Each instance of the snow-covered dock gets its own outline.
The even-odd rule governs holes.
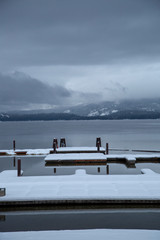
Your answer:
[[[128,239],[133,240],[143,240],[141,239],[150,240],[156,240],[160,239],[160,231],[158,230],[131,230],[121,229],[123,230],[115,229],[89,229],[85,230],[77,230],[45,231],[38,231],[18,232],[8,232],[0,233],[0,239],[3,240],[12,240],[14,239],[19,240],[23,239],[24,240],[41,240],[48,239],[46,240],[59,239],[64,240],[69,239],[73,239],[80,240],[84,239],[85,240],[95,240],[99,239],[103,240],[105,239],[120,240]]]
[[[54,150],[51,148],[47,148],[45,149],[24,149],[8,150],[0,150],[0,156],[9,156],[24,155],[46,155],[50,153],[50,151]]]
[[[143,174],[135,175],[90,175],[86,174],[85,170],[77,170],[75,174],[63,176],[37,176],[17,177],[17,172],[14,170],[0,172],[0,187],[6,189],[6,195],[1,197],[0,198],[0,206],[15,205],[26,205],[28,204],[32,205],[43,204],[111,204],[135,204],[139,203],[146,204],[160,203],[160,175],[150,170],[142,170]]]
[[[61,147],[56,149],[56,153],[61,153],[59,154],[66,153],[97,153],[97,147]],[[105,149],[102,147],[100,147],[99,152],[104,154],[105,153]]]
[[[47,155],[54,152],[53,148],[49,148],[45,149],[25,149],[7,150],[0,150],[0,156],[5,156],[10,155],[8,156],[23,155]],[[96,153],[97,151],[97,147],[59,147],[61,148],[56,148],[56,153],[89,153]],[[99,152],[101,153],[105,153],[105,149],[102,147],[100,147]]]
[[[84,164],[101,164],[114,163],[114,162],[118,163],[122,163],[126,164],[127,167],[132,167],[134,168],[136,163],[143,162],[160,162],[160,154],[134,154],[109,154],[105,155],[101,153],[75,153],[70,154],[66,153],[67,154],[50,154],[46,156],[44,160],[45,160],[47,166],[51,165],[65,165]]]
[[[89,163],[106,163],[106,155],[105,155],[102,153],[69,153],[71,154],[65,153],[67,154],[50,154],[46,156],[45,161],[46,163],[51,164],[65,164],[63,165],[73,164],[84,163],[82,164]]]

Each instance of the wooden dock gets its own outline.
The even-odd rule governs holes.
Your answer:
[[[61,147],[56,149],[54,152],[53,148],[39,149],[26,149],[8,150],[0,150],[0,156],[17,156],[15,155],[22,156],[26,156],[24,155],[33,156],[38,156],[52,154],[56,153],[57,154],[77,153],[101,153],[105,154],[105,152],[106,150],[102,147],[99,148],[99,150],[97,150],[97,147]]]
[[[137,154],[107,154],[107,155],[100,153],[73,153],[67,154],[69,153],[62,154],[58,153],[60,154],[50,154],[46,156],[44,160],[45,160],[46,166],[57,166],[61,165],[65,166],[70,165],[88,165],[101,164],[105,165],[108,163],[117,163],[124,164],[129,168],[134,168],[136,167],[136,163],[160,163],[160,154],[147,154],[143,155]]]
[[[46,156],[45,161],[47,166],[52,165],[72,165],[81,164],[86,165],[84,164],[89,164],[91,165],[96,163],[97,164],[106,164],[107,160],[106,159],[106,155],[105,155],[102,153],[67,153],[63,154],[50,154]]]
[[[74,153],[72,154],[81,153],[97,153],[97,152],[105,154],[105,152],[106,150],[102,147],[99,148],[99,152],[97,149],[97,147],[59,147],[61,148],[56,148],[56,152],[55,153],[53,149],[52,151],[51,149],[50,154],[54,153],[59,154],[65,154]]]

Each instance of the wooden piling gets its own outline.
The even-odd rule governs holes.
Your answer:
[[[101,139],[102,138],[98,137],[96,139],[96,148],[98,145],[98,143],[101,148]]]
[[[98,169],[98,173],[100,173],[100,167],[98,167],[97,171]]]
[[[14,152],[16,148],[16,142],[17,141],[13,140],[13,148]]]
[[[106,166],[106,172],[108,176],[109,174],[109,165]]]
[[[56,173],[56,168],[54,168],[54,173]]]
[[[53,145],[53,153],[56,153],[56,142],[54,142]]]
[[[98,141],[97,148],[97,152],[100,152],[100,143]]]
[[[6,188],[0,188],[0,198],[2,195],[2,197],[6,195]]]
[[[106,155],[109,154],[109,145],[110,144],[106,143]]]
[[[21,159],[18,159],[18,163],[17,168],[18,166],[17,171],[17,175],[18,177],[21,176]]]
[[[58,140],[59,139],[55,138],[53,140],[53,149],[54,147],[54,142],[56,144],[56,148],[58,148]]]
[[[13,157],[13,165],[15,168],[16,164],[16,159],[17,158]]]
[[[65,138],[61,138],[60,141],[60,147],[66,147],[66,142]]]

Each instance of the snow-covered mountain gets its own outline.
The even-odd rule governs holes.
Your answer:
[[[103,102],[96,104],[81,105],[73,107],[67,109],[69,113],[76,114],[76,115],[93,117],[98,116],[108,116],[123,111],[134,111],[153,112],[160,112],[160,99],[144,99],[142,100],[126,100],[118,102]]]
[[[59,120],[63,119],[67,120],[94,119],[145,119],[151,119],[160,118],[160,99],[144,99],[142,100],[126,100],[118,102],[110,102],[108,101],[95,104],[91,104],[81,105],[69,107],[60,106],[53,109],[42,110],[22,111],[10,112],[4,113],[0,113],[0,120],[3,121],[29,120]]]

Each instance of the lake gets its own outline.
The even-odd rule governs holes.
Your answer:
[[[16,148],[52,148],[53,138],[57,138],[58,140],[62,137],[66,137],[67,146],[95,146],[96,142],[96,137],[101,137],[103,148],[107,142],[109,143],[110,153],[132,153],[132,150],[138,149],[143,150],[160,150],[160,120],[95,120],[91,121],[46,121],[24,122],[0,122],[0,149],[12,149],[13,140],[16,139]],[[45,167],[44,161],[44,157],[22,157],[22,168],[24,172],[24,175],[49,175],[53,174],[57,175],[66,174],[74,174],[75,170],[80,168],[84,168],[88,174],[106,174],[106,166],[100,166],[100,172],[97,172],[98,166],[57,167],[55,174],[52,167]],[[129,169],[123,164],[109,164],[109,170],[110,174],[140,174],[142,168],[149,168],[160,173],[160,168],[159,164],[148,163],[146,164],[143,163],[137,164],[135,169]],[[15,160],[11,157],[0,157],[1,164],[0,165],[0,171],[11,169],[15,169],[14,162]],[[130,151],[124,152],[125,151],[116,152],[112,149],[127,149]]]
[[[117,120],[110,121],[97,120],[93,121],[64,121],[8,122],[0,122],[0,149],[12,149],[12,145],[14,138],[16,141],[16,148],[48,148],[52,147],[53,138],[57,138],[66,137],[67,146],[95,146],[96,141],[96,137],[101,137],[103,147],[105,147],[105,143],[108,142],[111,149],[110,153],[124,153],[125,151],[114,152],[113,149],[128,149],[130,154],[134,149],[151,150],[160,150],[160,120]],[[159,218],[160,220],[160,210],[155,208],[145,209],[133,209],[129,207],[125,209],[111,207],[111,209],[97,209],[97,206],[93,206],[93,209],[74,209],[70,210],[64,209],[52,209],[38,210],[32,209],[32,211],[22,209],[18,211],[15,208],[10,211],[3,209],[0,213],[0,227],[1,231],[14,231],[47,230],[74,229],[113,228],[122,229],[126,228],[135,229],[160,229]],[[82,166],[56,167],[56,174],[53,167],[45,167],[44,156],[38,157],[29,157],[25,156],[20,159],[22,159],[22,167],[25,176],[34,175],[51,175],[74,174],[75,170],[81,168],[86,169],[87,174],[106,174],[106,166]],[[123,164],[109,164],[109,170],[110,174],[140,174],[142,168],[149,168],[160,174],[160,164],[145,163],[137,164],[135,169],[129,169]],[[16,162],[18,158],[0,156],[0,171],[11,169],[16,169]],[[100,171],[97,171],[98,167],[100,167]]]
[[[96,120],[91,121],[46,121],[24,122],[0,122],[0,149],[7,149],[12,148],[12,142],[15,138],[17,148],[45,148],[52,147],[53,138],[58,138],[65,137],[67,142],[67,146],[95,146],[96,137],[101,137],[103,147],[108,141],[110,148],[126,148],[132,150],[137,148],[140,149],[160,149],[159,142],[160,144],[160,120]]]

